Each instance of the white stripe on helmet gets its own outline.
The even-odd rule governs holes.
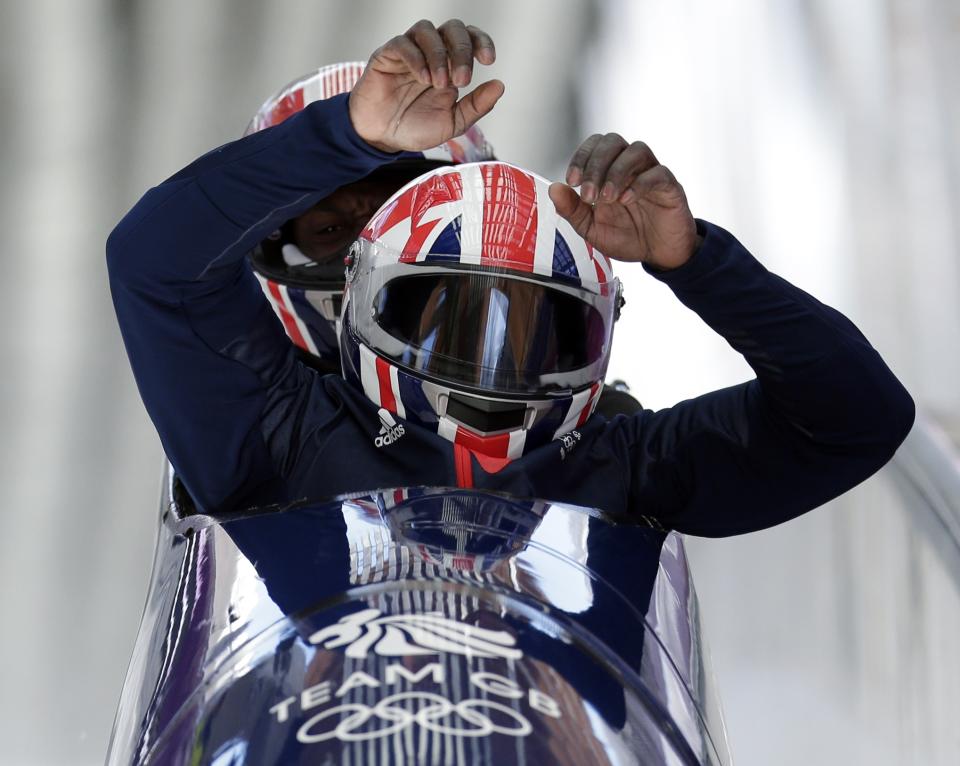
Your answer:
[[[538,178],[534,177],[534,184],[537,208],[537,227],[535,253],[533,268],[534,273],[547,276],[552,275],[555,243],[555,234],[558,215],[548,193],[548,186]]]
[[[480,265],[483,237],[483,221],[482,216],[476,217],[465,212],[461,219],[460,239],[461,243],[461,256],[460,260],[461,264]],[[485,185],[480,167],[476,165],[463,165],[458,168],[462,182],[462,207],[464,211],[470,211],[483,210],[485,197]]]
[[[576,428],[579,419],[584,407],[588,405],[593,388],[591,387],[577,393],[572,397],[566,418],[559,428],[555,432],[553,438],[555,439],[568,432]]]
[[[396,405],[396,412],[399,417],[406,418],[406,414],[404,404],[401,396],[398,375],[398,368],[389,363],[389,370],[390,384]]]
[[[359,344],[360,356],[360,372],[361,382],[365,395],[374,403],[379,406],[381,405],[380,388],[376,367],[376,355],[363,344]]]

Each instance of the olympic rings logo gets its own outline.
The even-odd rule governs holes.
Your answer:
[[[493,701],[481,699],[469,699],[454,703],[435,693],[414,691],[394,694],[385,698],[372,707],[358,703],[346,703],[323,710],[302,724],[297,733],[297,741],[306,744],[315,744],[336,738],[346,742],[360,742],[389,736],[407,729],[415,723],[433,733],[469,737],[483,737],[495,733],[518,737],[526,736],[532,732],[532,725],[522,714],[507,706]],[[516,726],[506,726],[495,723],[482,709],[496,711],[511,719]],[[395,704],[405,700],[425,701],[429,703],[415,712]],[[386,722],[385,726],[376,729],[360,731],[373,718]],[[322,728],[323,721],[347,713],[334,728]],[[441,721],[455,714],[462,723],[453,722],[446,724]]]

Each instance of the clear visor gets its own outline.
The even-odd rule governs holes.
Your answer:
[[[389,359],[428,378],[480,390],[511,394],[547,394],[573,391],[604,377],[611,340],[616,289],[598,295],[579,288],[547,283],[509,273],[399,264],[377,270],[379,280],[363,279],[350,286],[351,323],[370,346]]]

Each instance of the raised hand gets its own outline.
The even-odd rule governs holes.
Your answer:
[[[683,189],[669,169],[659,163],[650,148],[642,142],[627,143],[620,135],[612,133],[605,135],[594,134],[585,140],[572,157],[566,176],[567,184],[555,183],[550,186],[550,194],[559,214],[566,218],[582,237],[608,257],[624,261],[642,261],[658,269],[676,268],[688,260],[698,245],[696,226]],[[573,187],[580,186],[580,195]]]
[[[492,38],[481,30],[455,19],[446,22],[437,28],[427,20],[419,21],[405,33],[392,39],[373,53],[362,76],[351,92],[349,104],[350,119],[358,134],[370,144],[385,151],[413,151],[431,148],[461,134],[494,107],[504,90],[503,83],[497,80],[484,82],[461,98],[457,89],[469,85],[473,77],[474,60],[487,65],[494,63],[496,54]]]

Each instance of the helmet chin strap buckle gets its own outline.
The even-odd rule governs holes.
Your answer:
[[[536,410],[522,402],[513,402],[483,398],[457,392],[451,392],[440,397],[440,404],[443,411],[440,414],[480,434],[487,434],[530,427],[536,415]]]

